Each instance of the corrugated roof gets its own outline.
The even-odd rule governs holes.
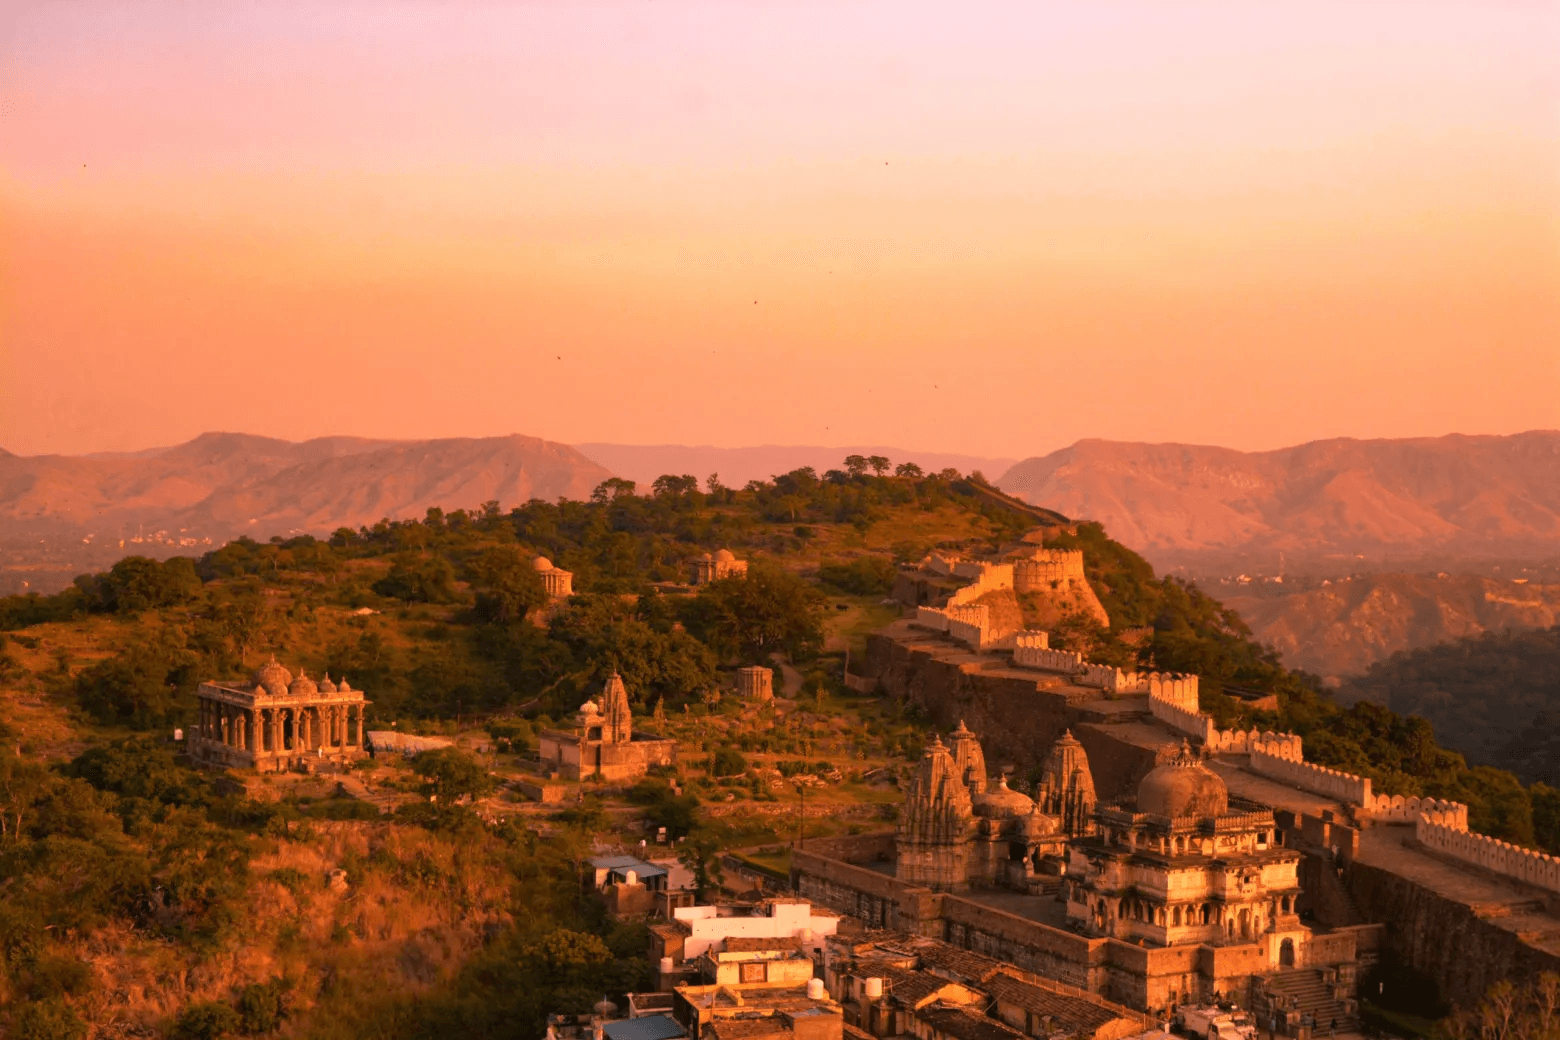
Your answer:
[[[1083,997],[1055,992],[999,972],[984,982],[983,988],[1001,1004],[1009,1004],[1043,1016],[1052,1016],[1056,1028],[1072,1032],[1092,1033],[1102,1026],[1120,1017],[1117,1013]]]
[[[614,871],[621,873],[630,870],[634,871],[640,879],[668,874],[665,869],[633,856],[624,855],[593,857],[590,862],[595,869]]]
[[[672,1040],[687,1036],[685,1031],[670,1015],[656,1014],[604,1024],[603,1031],[608,1040]]]

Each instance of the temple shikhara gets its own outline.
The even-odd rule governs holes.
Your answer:
[[[316,683],[301,672],[295,677],[273,657],[245,682],[203,682],[197,690],[198,713],[196,724],[186,741],[188,753],[196,763],[225,768],[254,769],[263,772],[318,769],[323,763],[342,764],[364,756],[364,710],[369,702],[343,678],[335,683],[327,675]]]
[[[539,735],[540,760],[544,768],[567,779],[598,777],[604,780],[632,779],[643,775],[653,766],[670,765],[676,762],[677,741],[642,732],[634,732],[629,698],[622,677],[615,672],[605,682],[600,705],[591,700],[582,705],[572,728],[544,729]]]

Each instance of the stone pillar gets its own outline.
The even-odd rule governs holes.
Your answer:
[[[365,705],[361,703],[356,705],[356,722],[354,746],[361,747],[363,744],[363,729]]]
[[[333,708],[335,731],[335,738],[332,746],[344,749],[347,745],[347,708],[343,705],[338,705]]]
[[[221,711],[220,721],[221,737],[221,742],[227,746],[231,746],[231,742],[229,721],[226,714],[225,706],[221,706],[224,710]]]

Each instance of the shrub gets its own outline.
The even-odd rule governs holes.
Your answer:
[[[748,764],[744,756],[734,748],[719,748],[713,755],[711,761],[711,774],[717,777],[727,777],[739,775],[747,770]]]
[[[174,1040],[218,1040],[236,1034],[240,1027],[240,1018],[238,1013],[226,1003],[218,1001],[204,1001],[187,1005],[178,1016],[173,1032]]]

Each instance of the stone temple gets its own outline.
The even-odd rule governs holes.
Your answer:
[[[745,576],[748,568],[747,562],[739,559],[729,550],[723,548],[712,554],[706,552],[692,561],[692,584],[700,585],[734,576]]]
[[[338,765],[363,757],[364,711],[368,703],[362,692],[351,688],[346,679],[333,683],[327,675],[317,683],[300,672],[296,678],[273,657],[245,682],[205,682],[197,689],[198,719],[185,744],[193,761],[210,766],[274,772],[300,769],[312,771],[327,763]]]
[[[572,727],[544,730],[538,735],[541,765],[568,779],[596,777],[606,780],[631,779],[643,775],[653,766],[675,764],[678,742],[651,734],[634,732],[629,699],[621,676],[614,671],[605,684],[600,705],[588,700],[581,708]]]

